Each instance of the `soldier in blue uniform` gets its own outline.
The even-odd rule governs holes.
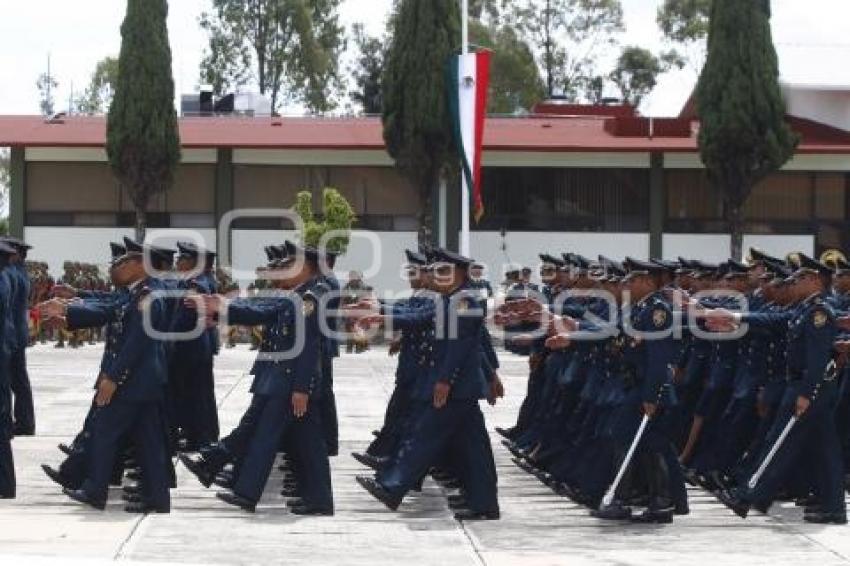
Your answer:
[[[89,445],[89,459],[85,480],[79,489],[65,488],[64,492],[74,500],[102,510],[105,506],[113,467],[127,438],[131,439],[144,475],[140,502],[129,504],[125,509],[130,512],[170,512],[170,499],[168,491],[167,456],[162,409],[166,378],[164,343],[153,338],[145,327],[146,322],[159,331],[166,331],[169,326],[164,300],[156,296],[157,285],[145,271],[144,253],[150,253],[149,248],[141,252],[129,250],[111,266],[111,277],[116,287],[126,287],[129,291],[126,303],[104,307],[80,302],[69,304],[57,302],[45,309],[49,317],[66,319],[71,327],[92,327],[111,322],[114,330],[106,344],[95,396],[95,413],[92,418]]]
[[[212,297],[206,302],[207,313],[225,313],[229,322],[248,325],[263,325],[265,329],[261,351],[252,371],[254,375],[252,413],[244,455],[231,491],[216,494],[223,501],[253,513],[263,492],[282,439],[289,434],[302,476],[309,480],[300,485],[300,500],[291,503],[290,512],[303,515],[332,515],[334,511],[327,448],[316,401],[322,397],[322,339],[319,321],[322,296],[328,289],[321,283],[319,264],[323,259],[321,253],[314,249],[297,247],[287,242],[287,256],[278,263],[275,273],[277,287],[291,292],[283,299],[237,300],[227,304],[219,297]]]
[[[13,436],[12,395],[9,352],[4,348],[0,348],[0,499],[11,499],[16,497],[16,482],[11,440]],[[10,321],[12,314],[12,300],[14,292],[10,277],[8,273],[10,258],[16,253],[15,249],[4,242],[0,241],[0,303],[0,321]],[[4,323],[0,327],[0,344],[6,343],[6,337],[8,333],[13,331],[13,325]]]
[[[198,337],[188,340],[178,340],[174,342],[169,371],[169,386],[171,393],[172,416],[176,421],[171,426],[179,428],[184,444],[181,448],[187,451],[193,451],[206,444],[217,441],[219,437],[219,429],[213,369],[214,358],[218,351],[218,336],[215,328],[206,328]],[[198,248],[195,244],[178,242],[177,247],[179,255],[176,266],[178,273],[187,274],[188,278],[180,278],[179,282],[182,289],[204,295],[212,295],[218,293],[214,273],[215,253]],[[198,324],[196,311],[178,304],[172,330],[176,333],[191,333]]]
[[[479,401],[488,397],[489,387],[482,370],[481,353],[481,327],[484,317],[484,307],[480,303],[480,295],[469,287],[468,270],[472,260],[444,250],[436,250],[432,285],[443,297],[438,303],[416,309],[396,310],[390,315],[377,315],[360,322],[368,324],[378,323],[400,327],[435,324],[435,340],[430,370],[421,373],[414,387],[415,419],[409,437],[389,468],[385,469],[377,478],[358,476],[360,485],[390,509],[396,510],[406,493],[415,487],[428,470],[451,448],[454,454],[454,470],[459,474],[464,490],[466,509],[454,514],[457,520],[491,520],[499,518],[495,465]]]
[[[25,262],[30,246],[18,238],[7,237],[2,240],[15,250],[7,270],[12,281],[13,293],[10,312],[14,331],[8,342],[10,346],[11,378],[11,386],[14,399],[13,415],[15,436],[31,436],[35,434],[35,415],[32,389],[27,371],[26,358],[26,349],[29,343],[29,302],[31,285]]]
[[[431,333],[433,329],[429,324],[402,329],[398,349],[398,363],[394,389],[387,406],[383,425],[376,437],[364,453],[353,453],[352,456],[361,463],[376,470],[385,467],[392,456],[396,453],[405,434],[412,409],[413,387],[416,382],[418,373],[424,370],[430,359],[430,351],[433,347]],[[396,303],[397,307],[416,309],[432,300],[431,293],[427,288],[427,258],[421,253],[405,250],[407,262],[406,272],[412,292],[410,297]]]
[[[97,406],[93,399],[81,430],[70,444],[60,444],[59,449],[67,456],[57,469],[43,463],[41,468],[50,479],[62,487],[76,489],[81,486],[86,477],[90,457],[89,444],[91,438],[92,420],[97,413]],[[100,309],[105,320],[111,318],[106,324],[105,341],[109,342],[113,335],[120,332],[120,325],[115,322],[113,314],[129,301],[129,293],[125,287],[120,287],[113,291],[91,291],[75,289],[66,285],[60,285],[53,288],[54,299],[63,300],[80,300],[90,308]],[[111,259],[113,264],[128,252],[122,243],[110,243]],[[98,384],[95,380],[95,390]],[[49,318],[46,314],[44,320]]]
[[[593,512],[594,516],[601,519],[631,519],[638,522],[671,523],[676,507],[676,501],[685,497],[684,479],[680,470],[670,467],[676,458],[672,450],[670,422],[675,404],[669,370],[675,355],[672,333],[672,309],[661,291],[663,287],[661,273],[665,268],[653,263],[627,259],[629,274],[623,282],[633,302],[624,318],[625,341],[623,352],[623,370],[632,382],[615,414],[614,437],[617,442],[619,454],[624,455],[637,429],[642,414],[651,419],[639,446],[632,472],[638,466],[647,485],[648,497],[647,509],[641,515],[633,516],[630,509],[618,502],[612,507]],[[622,485],[618,493],[627,493],[627,488]]]
[[[721,501],[741,517],[746,517],[752,507],[765,511],[770,507],[778,492],[803,460],[815,464],[806,477],[819,501],[805,510],[804,521],[812,523],[846,524],[841,446],[837,435],[834,416],[838,393],[834,360],[834,342],[838,332],[834,310],[825,299],[830,287],[830,268],[800,253],[801,266],[793,276],[793,288],[796,295],[803,299],[798,308],[789,313],[765,313],[735,314],[724,311],[710,313],[709,320],[715,329],[724,329],[744,322],[755,327],[788,326],[787,388],[774,425],[768,436],[767,449],[776,442],[792,416],[798,419],[754,488],[745,485],[721,494]],[[766,454],[757,460],[762,461]]]

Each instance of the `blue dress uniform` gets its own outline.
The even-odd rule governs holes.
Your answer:
[[[339,342],[335,336],[325,336],[322,361],[323,389],[321,397],[320,416],[321,423],[330,456],[337,456],[339,452],[339,429],[336,399],[333,387],[333,360],[339,356]],[[321,279],[331,293],[327,302],[326,309],[331,312],[338,311],[340,304],[340,284],[331,270]],[[334,316],[327,319],[329,329],[335,332],[338,328],[338,317]],[[330,258],[330,254],[325,255]]]
[[[165,354],[162,342],[151,337],[144,327],[143,316],[145,310],[153,327],[162,331],[169,327],[164,300],[151,293],[156,287],[154,280],[148,279],[131,286],[127,302],[117,310],[112,333],[105,346],[101,368],[104,373],[119,386],[109,405],[96,408],[91,422],[90,455],[87,477],[80,490],[68,494],[101,508],[105,504],[114,463],[123,440],[127,435],[133,440],[143,472],[142,495],[148,509],[164,513],[170,510],[163,416],[161,412],[166,376]],[[84,304],[69,305],[67,314],[69,325],[79,327],[98,326],[103,322],[104,310]]]
[[[497,481],[492,452],[479,402],[487,396],[487,382],[482,372],[481,353],[481,328],[485,312],[477,292],[464,284],[452,294],[444,297],[435,311],[429,308],[404,313],[396,312],[392,318],[394,326],[401,328],[432,323],[436,317],[434,348],[430,371],[420,373],[413,391],[415,415],[410,434],[391,467],[383,471],[377,481],[361,477],[357,479],[363,486],[392,509],[397,508],[405,494],[413,488],[442,455],[451,449],[464,490],[470,513],[478,518],[498,518]],[[451,385],[447,404],[439,409],[433,407],[434,388],[441,380]],[[442,251],[442,257],[451,262],[459,261],[457,257]],[[451,329],[453,318],[457,323],[457,330]]]
[[[368,465],[376,466],[383,465],[388,458],[395,454],[405,431],[410,413],[413,385],[416,380],[417,371],[430,359],[430,352],[433,348],[433,327],[426,325],[401,330],[400,343],[394,388],[386,408],[383,425],[373,441],[366,450],[366,456],[359,454],[352,454],[357,460]],[[391,305],[381,305],[383,314],[392,313],[393,309],[416,309],[433,304],[431,291],[424,289],[414,289],[410,297],[399,301]],[[423,254],[409,250],[405,250],[408,267],[422,270],[428,263],[427,257]]]
[[[787,387],[774,425],[768,436],[765,451],[773,445],[795,411],[797,398],[803,396],[811,401],[810,407],[794,427],[754,489],[743,488],[723,501],[740,515],[746,516],[750,506],[756,504],[763,508],[768,508],[802,457],[812,463],[816,473],[810,478],[820,502],[822,513],[815,522],[846,522],[841,448],[834,421],[834,414],[837,397],[836,371],[832,362],[833,346],[837,331],[834,311],[821,294],[810,298],[789,315],[761,314],[745,315],[743,320],[753,326],[767,326],[788,324]],[[757,461],[762,462],[766,452]],[[807,514],[806,521],[813,520]]]
[[[642,404],[649,403],[657,406],[656,414],[650,421],[638,448],[630,475],[634,477],[634,468],[639,467],[648,489],[649,501],[647,512],[638,519],[654,522],[668,522],[672,520],[674,507],[686,498],[684,479],[678,466],[673,466],[677,460],[672,448],[670,420],[674,417],[675,398],[667,367],[674,361],[675,349],[671,331],[673,316],[672,310],[660,291],[649,295],[633,306],[624,318],[629,335],[624,338],[622,357],[624,377],[630,384],[613,418],[612,433],[621,460],[633,438],[641,420]],[[594,515],[611,519],[603,513]],[[620,487],[620,492],[626,491],[625,484]]]
[[[174,422],[170,424],[179,428],[186,443],[185,450],[196,450],[201,446],[217,441],[219,437],[219,426],[213,369],[215,356],[218,352],[218,337],[214,328],[207,328],[199,336],[190,340],[176,340],[173,344],[169,369],[169,385]],[[202,271],[188,280],[181,281],[183,288],[204,295],[217,294],[217,284],[208,266],[215,254],[198,249],[194,244],[178,243],[177,247],[181,256],[188,256],[201,264],[196,268]],[[174,317],[172,331],[176,333],[187,333],[195,329],[198,323],[197,311],[178,303]]]
[[[98,292],[98,299],[87,298],[83,300],[84,309],[73,309],[74,314],[68,325],[68,329],[72,330],[76,328],[73,324],[80,324],[79,328],[92,328],[105,326],[104,339],[107,344],[121,331],[121,324],[118,319],[123,307],[130,299],[130,292],[123,288],[113,293]],[[90,445],[93,420],[99,412],[93,399],[81,429],[70,446],[71,451],[55,473],[49,466],[43,465],[42,468],[48,476],[63,487],[78,489],[86,479],[90,457]],[[99,374],[105,370],[107,360],[103,359],[99,368]],[[79,296],[91,296],[88,292],[79,294]],[[97,379],[93,387],[97,387]]]
[[[333,513],[333,500],[327,449],[318,412],[318,401],[321,397],[322,338],[318,319],[323,288],[316,279],[295,290],[301,299],[299,309],[286,309],[267,302],[259,307],[245,302],[234,301],[228,308],[228,320],[239,325],[267,325],[264,335],[268,347],[267,351],[261,352],[252,371],[255,377],[252,389],[254,400],[252,412],[253,430],[246,444],[244,457],[232,492],[247,503],[249,509],[259,501],[270,473],[282,438],[297,424],[298,429],[294,439],[294,449],[299,455],[299,465],[315,480],[302,487],[301,495],[305,504],[313,509]],[[292,410],[292,397],[295,392],[306,394],[310,398],[306,415],[296,420]],[[275,321],[269,324],[269,309],[279,312]],[[301,344],[301,351],[295,350]]]
[[[6,342],[5,337],[12,327],[6,324],[0,324],[0,499],[8,499],[16,497],[16,482],[11,441],[13,432],[10,365],[9,353],[5,346]],[[4,243],[0,241],[0,267],[2,271],[0,275],[0,322],[9,319],[11,312],[11,301],[13,292],[10,279],[7,273],[9,256],[16,251]]]
[[[14,399],[13,417],[14,421],[14,434],[18,436],[30,436],[35,434],[35,414],[32,390],[26,366],[26,349],[29,344],[29,300],[31,284],[25,264],[26,253],[30,246],[15,238],[5,238],[4,241],[17,251],[18,259],[8,266],[7,270],[12,281],[13,292],[10,305],[13,330],[10,355],[11,386]]]

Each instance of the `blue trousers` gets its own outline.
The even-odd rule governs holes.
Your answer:
[[[167,473],[167,457],[163,422],[161,414],[162,403],[157,401],[130,402],[118,398],[105,407],[98,407],[91,421],[92,428],[89,449],[88,475],[81,489],[94,499],[105,501],[108,494],[108,488],[119,449],[123,448],[122,440],[128,437],[135,447],[143,475],[142,494],[145,502],[159,510],[170,510],[169,479]]]
[[[498,511],[496,470],[491,445],[482,414],[477,399],[451,400],[441,409],[434,408],[431,401],[416,400],[415,419],[410,438],[405,441],[393,465],[381,474],[379,480],[383,487],[397,497],[402,497],[419,482],[429,469],[446,453],[452,453],[455,470],[459,474],[470,509],[477,512]]]

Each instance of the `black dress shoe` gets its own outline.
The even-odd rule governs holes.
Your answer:
[[[134,469],[127,471],[125,475],[125,478],[132,481],[141,481],[141,471],[138,469]]]
[[[130,502],[125,507],[125,512],[139,514],[150,514],[148,513],[166,514],[170,513],[170,509],[166,508],[158,508],[139,501],[140,502]]]
[[[513,429],[506,429],[502,427],[495,427],[495,430],[498,434],[506,439],[511,439],[513,434]]]
[[[682,516],[689,515],[690,513],[689,505],[686,502],[681,504],[675,504],[673,511],[674,515]]]
[[[225,489],[232,489],[235,484],[235,479],[234,475],[226,472],[218,473],[212,481],[214,484]]]
[[[33,427],[14,426],[13,431],[13,435],[17,437],[35,436],[35,428]]]
[[[499,510],[483,512],[466,509],[459,511],[454,515],[454,519],[460,521],[481,521],[500,520],[500,514]]]
[[[450,504],[461,502],[465,502],[466,498],[464,494],[460,493],[461,494],[452,494],[447,496],[447,502]]]
[[[642,524],[667,524],[673,522],[674,509],[672,508],[658,509],[647,509],[642,513],[638,515],[634,515],[630,518],[630,522]]]
[[[370,477],[364,476],[357,476],[356,479],[361,486],[374,497],[384,504],[388,508],[393,511],[396,511],[401,503],[401,499],[392,495],[381,485],[377,481]]]
[[[734,512],[737,515],[743,519],[746,519],[751,507],[751,504],[739,498],[733,490],[728,492],[720,492],[718,495],[719,500],[728,508]]]
[[[833,513],[817,512],[819,513],[805,514],[804,517],[804,521],[809,523],[820,524],[832,524],[843,525],[847,524],[847,518],[846,513]]]
[[[374,436],[372,437],[376,437],[376,438],[380,436],[381,432],[380,430],[374,430],[370,433]]]
[[[63,493],[73,500],[80,503],[90,506],[101,511],[105,509],[106,501],[100,501],[92,499],[86,492],[80,489],[74,490],[65,488],[67,489],[63,489]]]
[[[64,488],[69,487],[67,481],[63,478],[61,473],[48,465],[42,463],[41,468],[48,477],[54,482],[60,486]]]
[[[220,492],[216,494],[219,499],[230,505],[238,507],[248,512],[253,513],[256,511],[256,503],[248,499],[233,493],[227,492]]]
[[[144,500],[140,494],[128,493],[124,492],[126,493],[122,493],[121,498],[124,501],[130,503],[140,503]]]
[[[334,516],[334,510],[305,504],[303,505],[290,507],[289,512],[294,515],[305,516]]]
[[[385,467],[390,458],[378,457],[365,453],[359,453],[353,452],[352,457],[361,464],[374,470],[379,470]]]
[[[209,488],[215,479],[215,475],[208,467],[202,458],[194,459],[187,454],[181,453],[178,456],[183,465],[196,477],[205,488]]]
[[[73,451],[72,447],[64,443],[59,443],[58,448],[63,454],[67,455],[71,455]]]
[[[614,501],[610,505],[599,508],[601,509],[592,510],[590,513],[592,517],[604,520],[610,520],[621,521],[630,520],[632,516],[632,512],[631,508],[624,506],[620,502]]]
[[[808,496],[795,499],[795,506],[800,507],[808,507],[819,503],[819,499],[813,495]]]

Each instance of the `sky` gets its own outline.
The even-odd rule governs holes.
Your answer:
[[[38,75],[46,70],[49,55],[52,73],[60,84],[57,95],[57,109],[66,109],[72,89],[78,93],[85,88],[97,61],[108,55],[117,55],[120,47],[120,25],[124,15],[125,2],[119,0],[29,0],[25,1],[3,0],[0,6],[0,114],[38,114],[38,93],[35,83]],[[783,80],[803,84],[850,85],[850,39],[847,26],[850,21],[850,0],[773,0],[773,26]],[[206,38],[197,23],[198,17],[209,4],[209,0],[170,0],[169,23],[175,81],[178,92],[191,92],[197,87],[199,66]],[[655,20],[656,9],[662,0],[622,0],[627,30],[620,38],[621,45],[637,45],[659,52],[665,47]],[[666,74],[642,108],[644,114],[658,116],[676,115],[692,90],[697,74],[692,68]],[[375,35],[382,31],[392,0],[342,0],[341,15],[345,27],[361,21]],[[614,61],[619,51],[613,49],[603,54],[604,61]],[[293,108],[283,111],[297,113],[301,109]]]

